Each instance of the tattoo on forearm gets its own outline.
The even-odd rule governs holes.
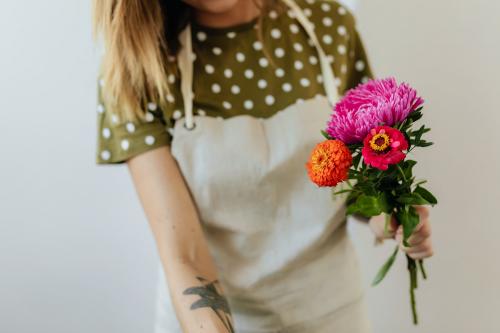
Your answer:
[[[222,322],[227,329],[229,333],[234,333],[234,329],[231,322],[231,314],[228,302],[224,296],[219,291],[216,286],[219,282],[217,279],[211,282],[201,277],[196,278],[204,285],[200,286],[197,286],[186,289],[183,293],[185,295],[197,295],[201,298],[191,305],[190,309],[193,310],[201,308],[211,308]]]

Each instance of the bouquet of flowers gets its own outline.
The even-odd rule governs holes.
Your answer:
[[[346,215],[357,214],[368,217],[386,214],[386,232],[393,216],[403,229],[403,245],[409,246],[408,241],[419,221],[419,216],[414,205],[434,205],[438,202],[433,194],[422,186],[426,180],[416,180],[412,170],[417,162],[406,157],[415,147],[427,147],[433,144],[423,139],[424,134],[431,130],[424,125],[417,127],[413,126],[422,116],[423,99],[417,95],[417,91],[405,83],[398,84],[394,78],[378,80],[371,80],[352,89],[335,105],[333,114],[327,124],[326,130],[321,131],[326,140],[316,145],[311,154],[306,166],[310,179],[319,186],[335,187],[340,184],[340,189],[335,190],[334,195],[346,195]],[[426,278],[422,259],[417,261],[406,254],[410,280],[410,294],[413,322],[418,324],[415,300],[415,293],[419,271]],[[395,260],[400,246],[396,246],[395,250],[387,261],[381,268],[373,281],[374,286],[383,279]]]

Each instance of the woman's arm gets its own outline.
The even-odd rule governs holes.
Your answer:
[[[128,160],[127,163],[137,192],[155,239],[177,317],[184,332],[233,332],[232,319],[226,300],[218,283],[216,268],[208,249],[193,200],[176,162],[171,154],[168,145],[138,155]]]

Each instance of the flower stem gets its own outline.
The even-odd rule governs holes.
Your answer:
[[[410,280],[410,284],[409,288],[410,294],[411,307],[414,326],[418,324],[418,316],[416,308],[415,288],[416,289],[417,287],[417,267],[414,259],[413,259],[407,255],[408,267]]]
[[[384,233],[385,236],[387,236],[389,235],[389,226],[391,221],[392,215],[392,213],[385,213]]]
[[[404,173],[399,164],[395,164],[397,168],[401,174],[405,183],[407,182],[407,179]]]
[[[423,261],[422,259],[418,261],[419,267],[421,271],[423,278],[423,279],[427,279],[427,275],[424,267]]]

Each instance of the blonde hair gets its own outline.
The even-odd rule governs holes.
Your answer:
[[[177,36],[190,20],[189,7],[180,1],[144,0],[93,0],[93,25],[95,38],[102,37],[105,49],[101,66],[101,78],[106,88],[101,90],[101,96],[106,109],[118,115],[121,120],[133,120],[143,119],[148,102],[156,103],[160,108],[164,105],[165,97],[168,91],[167,75],[172,69],[167,60],[169,56],[175,54],[178,49]],[[277,0],[265,0],[261,8],[261,14],[276,4]],[[259,35],[262,35],[261,25],[263,14],[259,20]]]

